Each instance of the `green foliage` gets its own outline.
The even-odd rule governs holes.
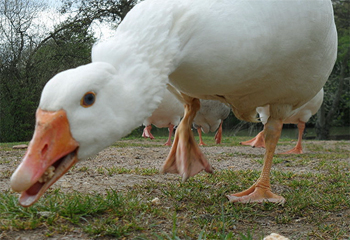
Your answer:
[[[121,21],[136,2],[135,0],[107,1],[83,0],[67,0],[63,2],[61,13],[70,13],[70,17],[49,31],[42,32],[38,35],[30,31],[34,17],[38,11],[42,11],[44,5],[39,1],[29,4],[27,0],[7,1],[1,3],[0,12],[2,21],[0,25],[0,36],[6,36],[0,44],[1,48],[0,69],[0,142],[23,141],[30,140],[35,124],[35,112],[39,102],[42,89],[48,80],[61,71],[79,66],[90,62],[91,47],[96,40],[89,29],[94,20]]]
[[[35,112],[39,102],[41,91],[48,80],[57,73],[63,70],[88,63],[90,58],[90,51],[93,40],[92,36],[85,36],[77,41],[77,37],[68,32],[64,34],[71,38],[67,39],[57,37],[57,41],[52,40],[40,46],[36,52],[31,53],[30,59],[26,62],[26,66],[18,67],[15,69],[5,69],[1,75],[1,95],[0,100],[1,110],[0,141],[2,142],[30,140],[34,128],[35,118]],[[5,76],[4,72],[8,72]]]
[[[108,0],[64,0],[61,9],[61,13],[78,13],[73,17],[77,22],[79,19],[79,22],[83,21],[83,22],[96,20],[109,22],[114,23],[119,23],[138,1],[136,0],[118,0],[114,1]],[[74,21],[68,20],[72,23]]]
[[[18,4],[0,8],[2,12],[9,8],[11,13],[24,14],[27,10],[28,16],[18,15],[18,19],[26,19],[22,22],[16,22],[14,17],[0,23],[0,36],[15,36],[11,39],[5,38],[0,44],[1,55],[0,60],[0,142],[21,141],[26,141],[30,139],[34,128],[35,120],[35,111],[38,105],[42,89],[48,80],[58,72],[90,62],[90,52],[92,44],[95,40],[88,28],[95,20],[119,23],[137,1],[133,0],[121,0],[117,1],[103,0],[99,1],[93,0],[65,0],[60,11],[64,13],[69,13],[70,17],[65,21],[49,31],[36,35],[28,30],[37,10],[44,8],[40,4],[35,7],[40,1],[25,6],[26,0],[19,1],[6,1],[0,4]],[[329,128],[333,126],[343,126],[350,125],[350,74],[349,47],[350,43],[349,24],[349,11],[350,5],[349,1],[333,0],[334,9],[339,39],[338,54],[338,59],[331,76],[325,87],[324,114],[333,113],[328,116],[327,124],[320,127]],[[224,124],[224,129],[232,130],[231,126],[240,123],[232,114]],[[13,15],[1,12],[1,17],[8,17]],[[317,120],[315,116],[310,120],[310,124],[314,124]],[[339,100],[335,101],[335,97],[339,91],[341,88]],[[7,26],[1,25],[8,21],[13,21]],[[139,130],[135,130],[132,134],[139,135]],[[27,6],[31,7],[25,11],[21,11]],[[344,83],[340,84],[341,78],[345,79]],[[8,28],[12,24],[14,28]]]
[[[0,114],[1,118],[0,131],[0,142],[23,141],[30,140],[35,124],[35,112],[39,102],[41,92],[46,82],[56,74],[61,71],[79,66],[90,62],[90,57],[91,47],[95,41],[94,37],[88,31],[87,26],[83,27],[78,23],[64,23],[57,27],[50,33],[45,33],[48,37],[42,37],[39,42],[33,42],[30,44],[25,44],[16,51],[11,53],[13,55],[7,59],[1,59],[0,68],[1,72],[0,77]],[[32,36],[27,33],[23,33],[23,42],[29,41]],[[11,49],[11,42],[7,42],[6,48]],[[25,35],[29,35],[26,39]]]
[[[324,101],[317,115],[316,127],[317,139],[328,139],[330,134],[330,128],[333,126],[349,126],[350,124],[350,68],[350,34],[349,30],[350,22],[350,5],[349,1],[333,0],[333,5],[338,36],[338,56],[331,75],[326,83],[324,87]],[[315,117],[311,120],[315,121]]]

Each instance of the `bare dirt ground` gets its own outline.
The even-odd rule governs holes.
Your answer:
[[[125,190],[129,187],[149,179],[153,181],[160,182],[172,180],[178,180],[179,176],[171,174],[162,175],[144,176],[132,174],[120,174],[109,176],[99,173],[98,169],[103,168],[116,167],[129,169],[142,168],[160,168],[168,154],[169,148],[161,146],[160,142],[154,142],[155,147],[131,147],[117,148],[111,147],[107,148],[94,157],[78,163],[73,170],[70,171],[53,185],[52,189],[58,188],[65,189],[67,192],[76,190],[81,192],[90,193],[96,192],[102,193],[111,188],[119,190]],[[263,155],[265,150],[261,148],[241,147],[229,147],[216,146],[212,147],[203,147],[202,150],[214,169],[218,170],[232,168],[237,170],[244,169],[261,170],[261,164],[236,156],[232,156],[231,153],[238,152],[244,154]],[[26,150],[14,150],[0,153],[0,157],[5,157],[9,160],[8,164],[0,166],[0,171],[7,173],[8,178],[0,178],[0,191],[9,190],[9,179],[11,174],[19,164]],[[309,171],[309,168],[300,166],[292,170],[297,172],[304,171]],[[289,150],[290,146],[286,147],[280,146],[277,151],[281,151]],[[89,171],[78,171],[85,168],[90,169],[95,169],[94,174]],[[220,161],[216,161],[219,157]],[[152,145],[152,142],[147,143]]]
[[[141,147],[143,146],[117,148],[115,147],[110,147],[102,151],[95,157],[79,163],[63,177],[52,186],[52,189],[60,188],[64,192],[68,192],[77,191],[85,193],[105,193],[106,189],[114,189],[122,191],[126,190],[136,184],[141,184],[148,179],[160,183],[166,181],[179,181],[179,176],[171,174],[163,175],[153,175],[149,176],[132,174],[117,174],[109,175],[100,173],[99,169],[114,167],[130,169],[160,168],[169,151],[169,148],[161,146],[161,143],[148,141],[147,144],[154,144],[154,147]],[[262,156],[265,150],[244,146],[213,146],[209,147],[202,147],[203,152],[211,163],[214,169],[218,170],[232,168],[236,170],[247,169],[261,170],[261,164],[248,158],[243,158],[238,155],[232,153],[238,152],[242,154],[250,154],[258,156]],[[9,181],[12,173],[18,165],[26,150],[9,150],[7,151],[0,151],[0,158],[7,159],[6,163],[0,165],[0,191],[4,191],[9,190]],[[8,232],[4,234],[0,233],[0,239],[41,239],[46,238],[40,230],[32,230],[30,231],[18,231]],[[279,165],[278,170],[282,170],[298,172],[316,171],[311,162],[308,166],[284,166]],[[49,239],[90,239],[87,234],[80,232],[65,236],[61,235]],[[331,146],[337,141],[309,141],[309,143]],[[290,145],[286,146],[278,145],[276,152],[283,152],[291,149]],[[350,142],[342,147],[344,147],[350,150]],[[300,231],[307,227],[300,223]],[[310,152],[305,144],[304,152]],[[90,169],[86,172],[82,169]]]

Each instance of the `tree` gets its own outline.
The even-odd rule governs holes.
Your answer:
[[[116,26],[123,20],[126,15],[133,7],[138,1],[136,0],[64,0],[63,5],[61,9],[61,14],[69,14],[71,17],[66,22],[81,22],[82,25],[89,26],[95,21],[106,22],[114,23]]]
[[[29,90],[25,79],[26,73],[22,70],[26,68],[26,63],[30,57],[28,51],[37,44],[38,35],[33,29],[35,16],[44,9],[44,5],[39,2],[34,2],[27,0],[6,0],[1,2],[0,9],[0,33],[1,45],[0,50],[1,54],[0,65],[0,88],[1,92],[0,97],[0,115],[1,119],[0,136],[1,140],[4,136],[8,135],[10,140],[14,140],[13,135],[19,135],[28,128],[30,123],[25,121],[26,118],[32,119],[26,110],[33,100],[30,95],[24,93]],[[16,126],[20,126],[18,129]]]
[[[59,14],[68,16],[65,20],[57,25],[52,29],[46,30],[42,22],[36,21],[38,15],[48,9],[43,0],[5,0],[0,3],[0,87],[0,142],[19,141],[25,141],[31,138],[35,122],[35,111],[38,105],[41,92],[46,82],[59,72],[71,68],[91,62],[90,57],[91,47],[96,40],[90,26],[96,21],[112,21],[118,24],[135,4],[136,0],[65,0]]]
[[[330,128],[335,125],[342,125],[346,124],[349,125],[350,111],[350,61],[350,35],[349,31],[350,27],[350,1],[333,0],[333,4],[338,35],[338,57],[331,75],[324,88],[325,92],[325,96],[323,104],[317,114],[316,129],[317,139],[329,139],[330,133]]]
[[[1,43],[0,76],[0,114],[1,118],[0,131],[0,141],[22,141],[29,140],[32,134],[35,122],[35,111],[38,105],[42,88],[50,78],[60,71],[90,62],[90,52],[92,44],[95,40],[91,34],[87,32],[87,28],[77,28],[74,23],[68,23],[62,24],[55,28],[52,32],[38,31],[34,29],[44,29],[44,27],[36,24],[36,16],[45,9],[44,5],[38,1],[24,0],[6,0],[2,3],[0,10],[1,19],[0,34],[3,40]]]

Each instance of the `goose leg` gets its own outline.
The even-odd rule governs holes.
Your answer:
[[[199,172],[203,170],[212,174],[212,170],[211,166],[203,154],[200,150],[194,138],[191,128],[192,123],[195,116],[200,107],[200,103],[199,99],[189,97],[185,95],[182,95],[186,103],[184,107],[185,109],[185,114],[175,133],[175,138],[171,149],[168,156],[160,170],[162,174],[163,173],[177,173],[181,175],[183,181],[186,181],[189,177],[193,176]]]
[[[216,144],[220,144],[222,139],[222,128],[223,120],[221,120],[221,122],[217,132],[215,135]]]
[[[264,131],[262,131],[256,135],[257,136],[252,139],[244,142],[240,142],[241,145],[247,145],[258,148],[265,148]]]
[[[254,202],[262,202],[266,201],[273,202],[284,203],[285,199],[281,196],[275,194],[271,191],[270,178],[270,172],[272,164],[272,161],[276,146],[280,136],[283,124],[281,120],[272,119],[270,118],[267,123],[264,130],[265,134],[265,138],[266,150],[264,158],[264,163],[263,167],[262,172],[258,180],[248,189],[242,192],[230,195],[227,196],[230,202],[241,202],[245,203]]]
[[[170,146],[171,146],[172,142],[171,139],[174,127],[174,125],[173,124],[169,124],[168,128],[169,130],[169,136],[167,142],[163,145]]]
[[[302,143],[302,138],[305,127],[305,122],[299,121],[298,125],[298,140],[296,146],[292,149],[288,151],[279,154],[301,154],[303,153],[302,148],[301,141]]]
[[[151,132],[152,126],[153,125],[149,125],[145,127],[143,131],[142,137],[147,138],[154,139],[154,137]]]
[[[202,137],[202,132],[200,126],[198,129],[197,127],[198,136],[199,134],[199,138],[200,142],[199,140],[199,146],[202,146],[207,145],[203,142]]]

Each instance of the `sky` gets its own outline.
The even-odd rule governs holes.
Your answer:
[[[42,26],[45,30],[52,30],[54,26],[63,21],[69,16],[67,15],[63,15],[59,13],[58,13],[57,9],[62,5],[62,2],[57,0],[48,0],[43,2],[48,5],[48,8],[41,12],[36,20],[37,24]],[[112,24],[104,23],[100,23],[99,21],[95,21],[92,26],[92,27],[91,31],[95,34],[94,35],[97,39],[98,40],[105,39],[113,35],[115,31],[115,29],[113,29]]]

